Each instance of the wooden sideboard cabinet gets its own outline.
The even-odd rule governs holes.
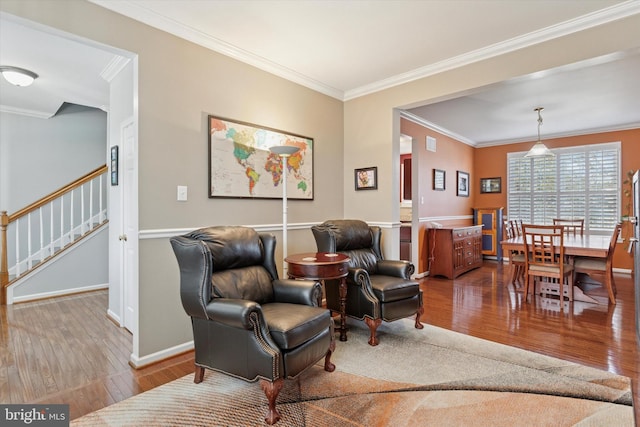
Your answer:
[[[475,226],[468,226],[445,228],[433,228],[428,230],[429,234],[429,243],[431,252],[430,259],[431,257],[430,276],[442,276],[453,279],[466,272],[482,265],[482,226],[477,225]]]

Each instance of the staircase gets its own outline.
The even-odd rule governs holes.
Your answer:
[[[108,223],[107,212],[107,166],[103,165],[95,170],[24,208],[10,215],[5,211],[0,212],[0,305],[7,305],[7,289],[21,279],[26,277],[32,272],[50,261]]]

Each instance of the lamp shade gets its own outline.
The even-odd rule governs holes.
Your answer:
[[[38,76],[37,74],[31,71],[17,67],[7,66],[0,66],[0,71],[7,82],[11,84],[16,86],[25,87],[31,85]]]
[[[527,153],[524,157],[552,157],[556,155],[540,141],[537,141],[534,145]]]
[[[284,145],[280,145],[282,146],[273,146],[269,148],[270,151],[275,154],[282,156],[289,156],[299,151],[299,148],[294,146]]]

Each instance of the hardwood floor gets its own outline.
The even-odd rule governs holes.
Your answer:
[[[89,293],[0,307],[0,403],[69,403],[71,420],[193,372],[193,352],[187,353],[139,370],[129,367],[128,360],[132,350],[131,335],[125,330],[117,327],[106,317],[107,299],[106,290]],[[632,377],[636,420],[640,420],[640,404],[640,349],[635,333],[634,288],[629,275],[616,275],[617,304],[613,306],[578,303],[568,304],[565,311],[559,311],[558,300],[538,298],[532,303],[523,303],[521,294],[510,285],[508,268],[486,260],[482,267],[452,280],[440,278],[421,279],[425,308],[423,322],[451,330]]]

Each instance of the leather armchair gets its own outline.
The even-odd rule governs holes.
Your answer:
[[[316,242],[318,252],[342,253],[350,257],[349,272],[347,278],[347,291],[346,314],[351,317],[364,320],[370,330],[369,344],[373,346],[378,345],[377,329],[383,320],[388,322],[415,315],[415,328],[423,329],[420,318],[424,311],[421,291],[418,282],[409,279],[415,268],[409,261],[383,259],[380,243],[381,239],[381,228],[376,226],[369,226],[365,221],[345,219],[347,220],[330,220],[311,228]],[[334,311],[339,311],[339,281],[329,281],[325,281],[327,307]]]
[[[218,226],[201,229],[170,239],[180,269],[180,294],[183,307],[192,320],[195,354],[195,384],[203,381],[205,367],[251,381],[259,380],[268,400],[267,424],[274,424],[281,418],[274,404],[285,379],[294,378],[324,357],[324,369],[331,373],[336,367],[329,361],[335,346],[333,321],[328,310],[317,305],[322,292],[321,284],[317,281],[279,280],[274,259],[276,241],[274,235],[258,233],[251,228],[235,226]]]

